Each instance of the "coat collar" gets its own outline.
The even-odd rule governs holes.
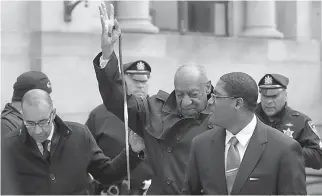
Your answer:
[[[57,132],[58,135],[63,136],[67,136],[71,134],[72,132],[71,128],[66,125],[61,118],[57,115],[56,116],[54,120],[55,127],[54,132]],[[22,125],[22,126],[19,133],[20,139],[22,143],[26,144],[26,141],[27,143],[29,137],[32,137],[29,134],[25,125]]]
[[[182,117],[182,116],[178,110],[177,104],[176,100],[175,91],[173,90],[165,102],[165,103],[162,108],[162,111],[166,113],[172,114],[177,116]],[[211,112],[206,108],[205,110],[199,113],[199,115],[203,120],[203,116],[204,117],[208,116]],[[214,87],[212,85],[211,87],[211,93],[213,93],[213,91]],[[207,95],[207,99],[208,99],[212,96],[209,95],[211,94]]]

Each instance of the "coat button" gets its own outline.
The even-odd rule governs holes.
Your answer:
[[[180,135],[178,136],[177,137],[176,139],[178,140],[178,141],[182,139]]]
[[[55,175],[54,174],[50,174],[50,177],[53,182],[55,179]]]
[[[166,181],[166,182],[169,186],[172,182],[172,181],[169,177]]]
[[[167,150],[168,153],[171,153],[172,151],[172,147],[168,147]]]

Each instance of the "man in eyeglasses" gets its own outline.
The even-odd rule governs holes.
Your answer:
[[[241,72],[233,72],[221,76],[215,87],[214,91],[213,98],[209,100],[209,107],[213,112],[212,116],[210,120],[212,124],[220,126],[201,134],[193,139],[190,154],[183,191],[185,195],[197,194],[201,193],[209,195],[305,195],[306,193],[304,158],[302,154],[301,147],[299,143],[283,134],[279,131],[266,125],[258,119],[254,113],[258,97],[258,90],[257,85],[253,78],[246,74]]]
[[[50,94],[52,90],[51,84],[48,78],[44,73],[37,71],[29,71],[24,73],[17,77],[16,81],[13,86],[13,95],[10,103],[7,103],[1,113],[1,139],[3,140],[7,134],[21,127],[23,123],[21,104],[22,98],[27,91],[34,89],[41,89],[45,91]],[[16,188],[13,180],[10,166],[11,167],[10,163],[7,161],[7,157],[11,156],[10,154],[6,154],[6,152],[2,152],[1,157],[1,169],[2,173],[1,178],[2,176],[1,185],[1,194],[9,194],[15,191]]]
[[[261,101],[257,106],[256,111],[256,115],[266,124],[280,131],[291,138],[292,138],[301,144],[304,157],[305,157],[305,165],[310,168],[317,169],[321,169],[322,165],[322,143],[314,124],[310,118],[304,114],[295,110],[294,110],[287,105],[287,92],[286,90],[289,82],[288,78],[282,75],[278,74],[266,74],[258,83]]]
[[[34,89],[26,92],[22,99],[22,115],[24,124],[21,128],[7,134],[4,140],[3,150],[10,155],[8,158],[13,170],[14,181],[17,188],[16,192],[12,192],[8,194],[58,195],[61,194],[65,195],[74,194],[80,195],[88,194],[88,173],[90,173],[103,184],[110,184],[121,179],[126,176],[127,167],[125,151],[121,152],[113,161],[106,157],[96,143],[92,135],[86,126],[72,122],[65,122],[57,116],[51,97],[47,92],[39,89]],[[131,169],[137,166],[144,156],[142,153],[145,146],[141,138],[134,134],[130,134],[129,142],[130,144],[130,163]]]

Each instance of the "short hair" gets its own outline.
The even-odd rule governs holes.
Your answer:
[[[208,79],[204,66],[191,62],[189,62],[180,66],[176,71],[175,75],[175,79],[184,72],[184,73],[188,71],[189,72],[195,72],[199,74],[200,80],[201,78],[203,82],[208,82]]]
[[[229,96],[242,98],[244,100],[245,108],[246,108],[250,111],[254,112],[257,104],[258,96],[258,89],[256,81],[250,76],[248,74],[241,72],[232,72],[224,75],[219,78],[224,82],[225,82],[224,89],[228,94]]]

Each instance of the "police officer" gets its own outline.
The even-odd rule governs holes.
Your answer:
[[[315,169],[320,169],[322,166],[322,142],[312,121],[309,117],[302,113],[292,109],[287,104],[287,91],[286,91],[289,80],[288,78],[282,75],[276,74],[267,74],[258,82],[259,89],[261,96],[261,101],[258,105],[256,111],[258,118],[268,125],[279,130],[288,136],[293,138],[298,141],[301,145],[303,150],[303,154],[305,158],[305,166]]]
[[[48,78],[44,73],[37,71],[29,71],[20,75],[13,86],[13,90],[14,89],[11,103],[7,103],[1,114],[1,131],[2,139],[8,133],[14,130],[19,128],[22,124],[23,120],[22,121],[21,108],[21,102],[22,98],[27,91],[34,89],[40,89],[45,91],[50,94],[52,91],[51,84]]]
[[[105,108],[104,104],[101,104],[94,109],[90,114],[86,124],[93,135],[98,145],[102,150],[106,156],[113,158],[119,154],[125,146],[125,138],[124,123],[116,116]],[[140,61],[131,62],[123,65],[125,75],[124,75],[127,88],[127,93],[140,97],[147,97],[148,87],[148,83],[151,71],[151,67],[146,61],[138,60]],[[129,194],[142,195],[145,190],[146,184],[152,177],[152,171],[146,160],[131,172],[131,190]],[[98,184],[95,193],[98,194],[101,192],[108,192],[108,189],[112,193],[124,194],[121,181],[120,183],[108,186]]]

